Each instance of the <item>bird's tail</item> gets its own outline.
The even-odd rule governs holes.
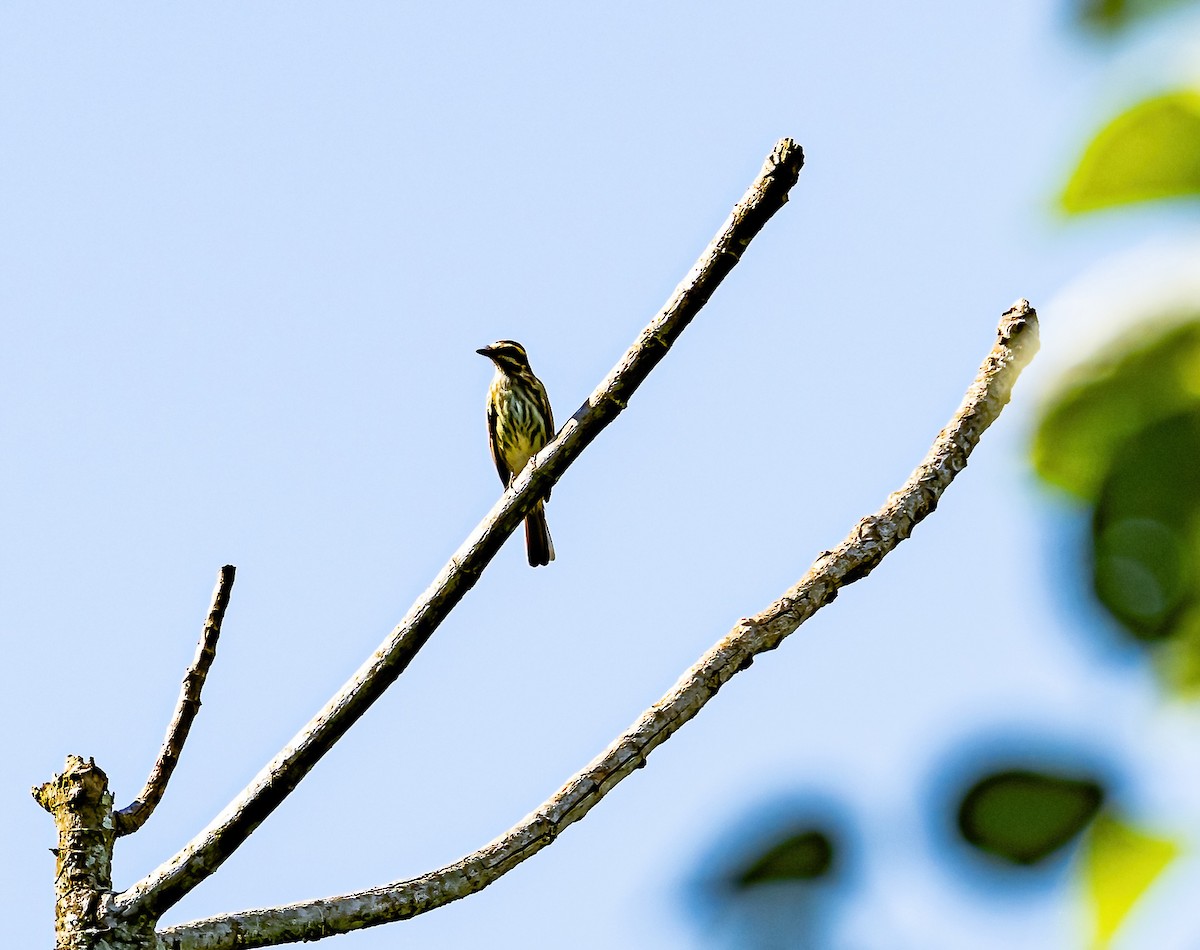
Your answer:
[[[555,554],[544,511],[543,505],[540,501],[537,506],[527,517],[525,521],[525,533],[528,561],[531,566],[544,566],[555,559]]]

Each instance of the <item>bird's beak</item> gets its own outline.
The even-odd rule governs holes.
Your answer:
[[[476,350],[477,353],[484,356],[491,357],[493,350],[490,346],[486,346]]]

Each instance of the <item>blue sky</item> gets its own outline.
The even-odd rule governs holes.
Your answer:
[[[566,474],[547,509],[559,560],[533,572],[513,540],[402,679],[224,868],[171,914],[169,922],[372,886],[441,866],[504,832],[593,756],[740,617],[764,607],[906,477],[955,408],[989,346],[998,315],[1022,295],[1042,312],[1046,362],[1063,366],[1080,343],[1046,306],[1109,254],[1191,227],[1167,211],[1080,228],[1054,218],[1051,199],[1085,138],[1119,103],[1172,77],[1171,32],[1148,34],[1123,53],[1081,41],[1046,4],[690,4],[222,4],[8,5],[0,15],[1,303],[9,330],[0,380],[4,408],[3,711],[11,729],[0,796],[15,946],[51,940],[53,826],[27,795],[72,753],[96,756],[123,804],[137,791],[156,753],[221,563],[236,563],[239,577],[202,711],[167,799],[143,831],[117,845],[116,885],[126,886],[170,856],[208,822],[372,651],[499,495],[482,423],[490,366],[473,350],[501,336],[524,342],[562,420],[573,412],[680,280],[782,135],[802,143],[808,162],[787,204],[624,413]],[[1097,649],[1064,561],[1074,523],[1038,493],[1022,458],[1039,386],[1035,371],[936,514],[874,574],[744,674],[582,823],[491,889],[427,917],[338,939],[336,947],[705,947],[720,940],[688,912],[687,883],[731,826],[791,795],[836,800],[855,829],[857,871],[829,945],[854,948],[1067,946],[1082,933],[1064,866],[1018,894],[971,887],[946,867],[928,817],[931,782],[971,742],[991,736],[1043,736],[1117,764],[1129,810],[1154,813],[1175,833],[1200,804],[1170,791],[1195,780],[1186,711],[1162,707],[1144,670]]]

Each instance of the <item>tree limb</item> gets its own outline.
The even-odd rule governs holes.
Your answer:
[[[760,173],[686,277],[660,311],[574,416],[513,482],[383,644],[327,704],[209,826],[166,863],[113,899],[108,912],[126,920],[156,919],[217,868],[285,798],[341,736],[397,678],[447,614],[474,584],[503,542],[583,450],[626,406],[630,397],[738,261],[746,246],[784,202],[803,165],[802,149],[790,139],[783,139],[773,148]]]
[[[142,790],[132,803],[114,813],[115,832],[118,837],[133,833],[145,824],[161,800],[179,758],[193,722],[201,705],[200,696],[209,670],[216,654],[216,649],[236,572],[235,566],[227,565],[221,568],[193,662],[183,678],[180,694],[159,755]]]
[[[966,465],[969,454],[1009,400],[1016,378],[1038,349],[1037,313],[1022,299],[1000,319],[998,338],[953,419],[940,433],[923,461],[877,513],[861,519],[837,547],[820,555],[799,582],[760,614],[740,621],[624,734],[530,815],[492,843],[450,865],[417,878],[342,896],[209,918],[164,929],[159,934],[164,946],[173,950],[237,950],[311,940],[416,916],[480,890],[548,845],[571,824],[579,820],[624,778],[646,763],[648,754],[696,715],[728,680],[751,664],[757,654],[773,649],[847,585],[865,576],[934,509],[947,486]]]

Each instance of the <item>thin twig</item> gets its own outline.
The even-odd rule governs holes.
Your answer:
[[[526,466],[381,646],[331,700],[216,819],[173,858],[115,898],[108,910],[125,919],[155,920],[218,867],[282,801],[341,736],[397,678],[449,612],[473,585],[508,536],[585,448],[626,406],[630,397],[737,262],[750,241],[785,202],[803,163],[802,150],[791,139],[783,139],[773,148],[760,173],[687,276],[611,372],[551,442]]]
[[[182,682],[180,694],[159,755],[142,790],[132,803],[114,813],[116,836],[123,836],[135,832],[145,824],[161,800],[181,754],[192,724],[201,706],[201,693],[208,673],[216,654],[216,649],[236,572],[234,565],[225,565],[220,569],[210,608],[202,630],[195,657]]]
[[[494,842],[455,863],[421,877],[347,895],[225,915],[166,928],[159,933],[165,947],[174,950],[240,950],[311,940],[416,916],[480,890],[554,841],[567,826],[579,820],[624,778],[646,763],[648,754],[696,715],[728,680],[751,664],[756,655],[773,649],[847,585],[865,576],[931,512],[985,431],[1008,402],[1016,379],[1038,349],[1037,315],[1023,299],[1001,317],[999,336],[959,409],[902,488],[889,497],[879,512],[861,519],[837,547],[820,555],[798,583],[758,615],[740,621],[625,733],[536,810]]]

